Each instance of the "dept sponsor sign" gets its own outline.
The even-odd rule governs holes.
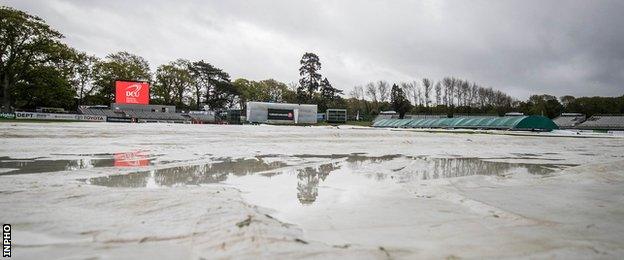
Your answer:
[[[15,119],[27,119],[50,120],[68,120],[83,121],[102,122],[106,122],[106,116],[92,115],[68,114],[59,114],[47,113],[25,112],[15,112]]]

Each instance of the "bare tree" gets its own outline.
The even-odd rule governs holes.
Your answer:
[[[378,81],[377,85],[379,98],[379,101],[384,102],[388,101],[390,96],[390,92],[389,85],[387,82],[382,80],[383,81]]]
[[[374,83],[371,82],[366,85],[366,94],[373,102],[377,102],[378,101],[378,97],[377,90]]]
[[[486,106],[487,102],[486,92],[487,92],[485,88],[481,87],[479,87],[478,91],[479,107],[483,108],[484,107]]]
[[[518,105],[518,101],[501,91],[495,90],[490,87],[483,87],[474,82],[454,77],[444,77],[441,81],[435,82],[427,78],[422,78],[422,88],[420,81],[404,82],[399,83],[398,86],[408,100],[412,100],[415,106],[422,106],[428,107],[435,102],[436,106],[445,105],[450,107],[455,106],[462,106],[479,108],[484,109],[497,108],[513,107]],[[357,85],[350,94],[352,97],[357,99],[366,97],[372,99],[375,107],[379,108],[379,102],[387,102],[389,99],[389,83],[383,81],[372,82],[363,87]]]
[[[417,105],[422,105],[423,103],[422,88],[418,87],[416,90],[416,92],[418,103]]]
[[[399,84],[405,95],[407,99],[411,101],[413,97],[413,93],[412,92],[414,88],[414,85],[411,83],[406,82],[402,82]]]
[[[478,101],[477,102],[478,96],[478,90],[479,86],[475,83],[472,83],[471,92],[471,106],[476,106]]]
[[[435,88],[436,106],[437,106],[441,104],[441,95],[442,87],[440,82],[438,82],[435,84]]]
[[[444,103],[447,106],[453,105],[452,104],[453,95],[454,79],[450,77],[446,77],[442,79],[442,84],[444,88],[444,97],[443,95]]]
[[[413,87],[412,90],[412,95],[411,95],[414,101],[414,105],[417,106],[420,101],[420,99],[418,91],[419,87],[419,83],[416,81],[414,81],[411,83]]]
[[[463,93],[461,87],[463,83],[463,80],[459,79],[456,79],[455,82],[455,92],[456,102],[456,106],[460,106],[462,105],[463,97]]]
[[[451,101],[452,105],[460,106],[461,94],[460,86],[461,84],[461,80],[453,77],[452,80],[452,88],[451,93],[452,91],[454,98],[455,96],[456,103],[454,102],[452,98],[451,97]]]
[[[427,78],[423,78],[422,81],[422,83],[424,91],[424,96],[425,106],[428,107],[429,107],[430,97],[430,93],[432,89],[432,84],[431,80]]]
[[[462,100],[462,105],[465,106],[469,106],[469,101],[470,87],[470,83],[466,80],[462,81],[461,80],[460,89]]]
[[[355,99],[360,100],[364,99],[364,90],[362,86],[355,86],[353,90],[351,91],[349,95],[350,97]]]

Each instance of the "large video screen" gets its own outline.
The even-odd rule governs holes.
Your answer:
[[[115,81],[116,91],[116,103],[125,104],[149,104],[149,83],[145,82],[119,81]]]

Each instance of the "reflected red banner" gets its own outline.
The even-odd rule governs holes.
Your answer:
[[[145,155],[140,152],[129,152],[125,153],[115,153],[114,156],[114,166],[117,167],[133,167],[148,166],[149,164],[149,160],[146,155]]]

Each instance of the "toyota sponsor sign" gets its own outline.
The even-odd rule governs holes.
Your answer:
[[[116,103],[123,104],[142,104],[146,105],[149,104],[149,83],[145,82],[121,81],[115,81],[116,91]]]
[[[61,120],[82,121],[103,122],[107,121],[105,116],[93,115],[71,114],[61,114],[47,113],[25,112],[15,112],[15,119],[27,119],[50,120]]]

